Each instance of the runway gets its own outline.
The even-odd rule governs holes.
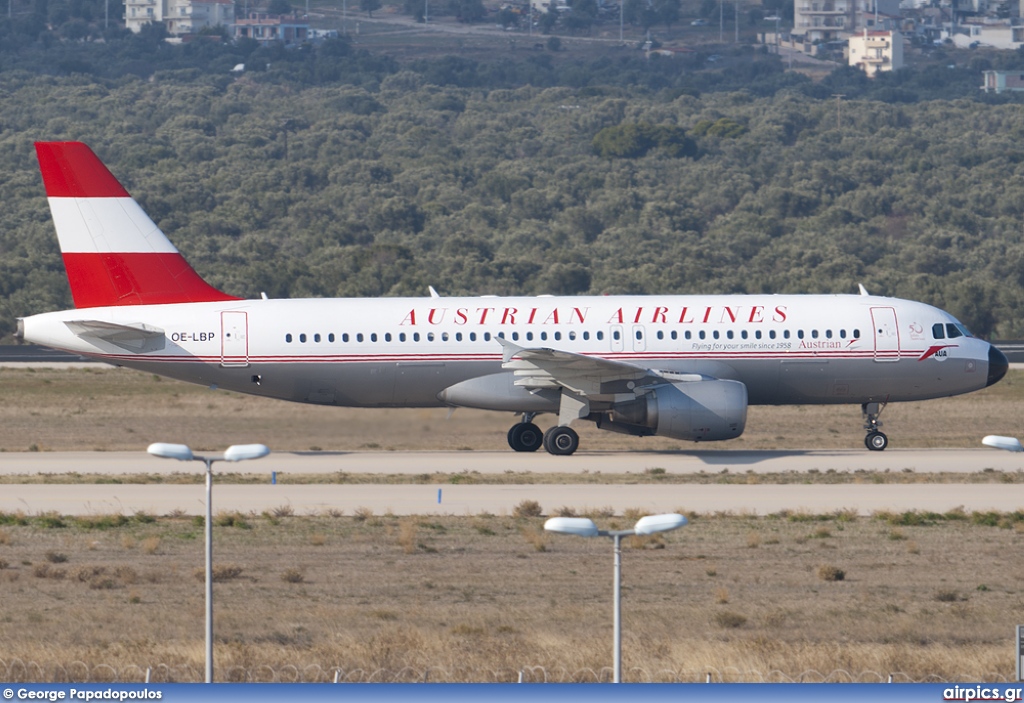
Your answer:
[[[341,473],[406,474],[411,475],[472,472],[495,474],[524,472],[577,474],[586,473],[624,474],[659,469],[675,474],[736,472],[761,474],[792,472],[858,471],[938,473],[969,473],[989,469],[1012,472],[1024,469],[1024,456],[981,447],[974,449],[893,449],[875,453],[863,449],[841,450],[730,451],[726,450],[663,452],[580,452],[570,457],[556,457],[543,452],[532,453],[461,451],[449,452],[276,452],[262,459],[235,464],[215,463],[215,472],[320,474]],[[85,473],[98,474],[166,474],[201,471],[202,464],[154,458],[141,449],[137,452],[58,452],[0,453],[0,475]]]
[[[650,468],[664,468],[667,473],[742,473],[854,471],[979,472],[988,469],[1019,471],[1024,457],[994,450],[958,450],[823,451],[640,453],[581,453],[572,457],[475,452],[280,453],[239,465],[215,464],[215,474],[230,472],[266,474],[266,485],[215,484],[214,511],[261,512],[288,505],[299,515],[338,511],[350,515],[362,508],[379,515],[476,514],[510,514],[522,500],[536,500],[548,514],[566,506],[581,511],[608,507],[619,513],[632,507],[655,512],[683,510],[706,514],[720,512],[761,515],[787,510],[821,513],[850,509],[866,515],[879,510],[925,510],[944,512],[952,509],[1013,511],[1024,507],[1024,489],[1014,484],[801,484],[703,485],[646,483],[473,485],[443,483],[382,485],[320,484],[270,484],[270,473],[368,473],[417,474],[477,472],[641,473]],[[8,484],[0,497],[0,511],[35,514],[53,511],[68,515],[145,512],[160,515],[178,511],[193,515],[204,513],[205,486],[154,484]],[[202,464],[163,460],[135,453],[0,453],[0,474],[65,474],[71,472],[117,475],[147,473],[202,472]]]
[[[681,511],[765,515],[785,510],[820,514],[849,509],[865,516],[880,510],[900,511],[917,510],[944,512],[959,507],[969,511],[1012,511],[1024,508],[1024,490],[999,484],[805,485],[493,485],[233,485],[214,485],[213,512],[259,513],[288,505],[296,515],[324,514],[333,510],[349,516],[365,508],[377,515],[475,515],[483,513],[508,516],[522,500],[536,500],[547,515],[566,506],[579,512],[609,507],[617,514],[636,508],[655,513]],[[140,511],[160,516],[178,511],[191,515],[204,514],[204,485],[28,485],[6,486],[0,501],[0,511],[36,514],[54,511],[64,515],[133,514]]]

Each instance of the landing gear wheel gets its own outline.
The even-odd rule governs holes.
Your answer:
[[[874,451],[883,451],[888,445],[888,438],[884,433],[876,431],[868,433],[865,439],[865,444],[868,449]]]
[[[508,442],[510,447],[517,452],[533,452],[538,450],[542,446],[543,440],[543,434],[539,427],[531,422],[523,422],[515,425],[508,431]]]
[[[544,434],[543,441],[544,448],[551,454],[565,456],[573,454],[578,449],[579,443],[579,437],[577,433],[569,427],[565,426],[557,426],[551,428]]]
[[[886,435],[879,430],[882,424],[879,420],[879,416],[888,403],[887,402],[874,402],[862,404],[862,410],[865,420],[864,428],[867,432],[865,439],[865,444],[868,449],[872,451],[884,451],[888,445],[888,439]]]

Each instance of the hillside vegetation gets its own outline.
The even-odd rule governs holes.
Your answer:
[[[670,60],[648,64],[624,55],[585,66],[539,54],[523,60],[485,64],[454,58],[400,65],[337,41],[299,52],[192,45],[167,50],[166,71],[152,53],[166,49],[140,36],[94,47],[55,44],[54,57],[84,62],[80,69],[25,70],[36,43],[0,59],[0,195],[0,336],[12,333],[15,317],[72,305],[32,146],[34,140],[80,139],[90,144],[204,277],[228,292],[249,297],[423,295],[431,284],[444,294],[855,292],[861,282],[873,293],[920,299],[950,310],[982,336],[1024,336],[1024,240],[1024,110],[1006,100],[940,99],[900,102],[942,92],[942,77],[923,71],[872,84],[841,70],[821,85],[782,71],[773,57],[752,57],[731,75],[689,72]],[[225,72],[246,50],[248,59],[270,58],[270,69],[231,78]],[[981,81],[976,72],[949,70],[949,82]],[[137,73],[119,68],[135,51]],[[835,90],[848,93],[838,115]]]

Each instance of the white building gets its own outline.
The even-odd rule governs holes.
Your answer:
[[[794,0],[794,27],[792,33],[797,36],[802,36],[805,42],[827,42],[839,40],[850,33],[866,28],[877,29],[883,26],[890,26],[886,22],[900,15],[900,0]]]
[[[176,36],[198,33],[201,29],[221,25],[230,31],[234,21],[234,0],[125,0],[125,18],[126,27],[137,34],[145,24],[156,23],[164,23],[169,34]]]
[[[861,68],[870,77],[874,77],[878,72],[896,70],[903,67],[903,36],[897,31],[872,31],[865,29],[861,32],[853,35],[849,39],[849,65]]]

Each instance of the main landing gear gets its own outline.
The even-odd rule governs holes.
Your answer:
[[[874,451],[883,451],[888,445],[888,437],[878,429],[883,424],[877,419],[886,405],[886,403],[862,403],[862,412],[865,418],[865,423],[864,427],[867,432],[865,439],[865,444],[868,449]]]
[[[513,426],[508,433],[508,443],[515,452],[533,452],[538,450],[544,442],[544,434],[537,425],[532,423],[535,413],[524,413],[523,421]]]
[[[524,413],[522,421],[511,427],[508,433],[508,444],[516,452],[535,452],[542,446],[550,453],[554,455],[571,455],[579,448],[579,436],[574,430],[567,426],[556,426],[542,433],[539,427],[532,423],[536,413]]]

